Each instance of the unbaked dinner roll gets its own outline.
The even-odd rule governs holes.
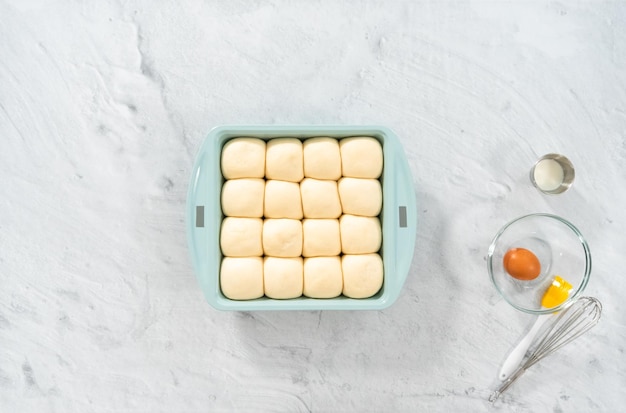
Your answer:
[[[222,149],[221,158],[221,168],[223,176],[227,179],[248,178],[263,178],[265,173],[266,146],[265,141],[257,138],[236,138],[228,141]]]
[[[224,256],[231,257],[250,257],[263,255],[262,238],[263,220],[259,218],[250,218],[226,217],[222,222],[220,237],[220,245]]]
[[[341,260],[339,256],[333,257],[316,257],[304,259],[304,275],[303,294],[308,297],[315,298],[333,298],[338,296],[342,293],[343,281],[341,266]]]
[[[279,218],[302,219],[303,215],[301,200],[300,189],[299,184],[294,182],[281,181],[277,180],[267,180],[265,187],[264,214],[265,218]]]
[[[296,298],[302,295],[303,287],[303,260],[301,257],[287,258],[265,257],[264,264],[264,290],[267,297],[278,299],[285,299]]]
[[[341,251],[341,245],[339,223],[338,219],[305,219],[302,221],[303,231],[303,244],[302,255],[305,257],[330,256],[339,255]]]
[[[300,184],[303,212],[304,218],[338,218],[341,214],[341,205],[337,188],[337,182],[329,180],[320,180],[309,178],[305,178]]]
[[[263,248],[266,256],[281,257],[296,257],[301,256],[302,252],[303,233],[302,228],[302,223],[300,220],[288,219],[266,219],[263,224]]]
[[[382,172],[383,164],[383,152],[379,141],[371,137],[352,137],[341,139],[339,143],[342,163],[342,176],[360,178],[379,178]]]
[[[342,262],[343,284],[343,294],[348,297],[353,298],[367,298],[372,296],[378,292],[382,286],[383,282],[383,263],[379,254],[362,254],[360,255],[342,255]]]
[[[304,176],[317,179],[330,180],[338,180],[341,176],[341,159],[338,140],[327,137],[318,137],[304,140],[303,146],[304,162]]]
[[[338,185],[338,190],[342,207],[343,213],[348,214],[364,216],[378,216],[381,210],[382,204],[382,188],[379,180],[375,179],[354,178],[344,177],[339,180]]]
[[[234,300],[247,300],[261,297],[264,293],[263,266],[263,259],[260,257],[240,257],[236,258],[226,257],[222,260],[220,274],[220,285],[222,293],[227,297]]]
[[[258,218],[263,217],[265,185],[265,180],[256,178],[238,179],[226,180],[222,188],[221,200],[222,210],[224,215],[234,217],[253,217]]]
[[[299,139],[293,138],[277,138],[268,140],[266,154],[265,175],[267,179],[272,179],[296,182],[300,182],[303,178],[303,154],[302,143]]]
[[[343,254],[363,254],[376,252],[380,249],[382,237],[380,221],[375,217],[367,217],[344,214],[340,219],[340,231],[342,250]]]

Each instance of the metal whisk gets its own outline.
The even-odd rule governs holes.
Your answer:
[[[501,386],[491,394],[488,401],[495,402],[501,394],[505,392],[527,369],[545,357],[579,337],[597,324],[601,316],[602,308],[600,301],[592,297],[581,297],[560,312],[553,320],[549,322],[543,333],[536,336],[531,346],[527,357],[521,364]]]

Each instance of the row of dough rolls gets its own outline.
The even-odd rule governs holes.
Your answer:
[[[234,300],[249,300],[265,296],[275,299],[293,299],[303,295],[312,298],[333,298],[342,295],[352,298],[367,298],[376,294],[383,285],[383,263],[379,254],[372,254],[335,256],[329,257],[290,258],[268,257],[227,257],[223,259],[221,267],[220,286],[225,296]]]
[[[308,138],[303,141],[296,138],[276,138],[266,141],[251,137],[242,137],[229,140],[223,147],[221,157],[221,170],[225,179],[256,178],[263,178],[293,182],[301,182],[305,177],[323,180],[337,180],[342,177],[367,178],[376,179],[381,176],[383,165],[383,152],[380,143],[373,137],[351,137],[340,139],[325,137]]]
[[[258,218],[287,218],[291,219],[314,218],[338,218],[342,213],[346,214],[375,217],[379,215],[382,207],[382,188],[378,179],[343,177],[336,181],[305,178],[300,183],[277,180],[265,180],[261,178],[246,178],[226,180],[222,188],[221,203],[224,216],[235,217]]]
[[[346,214],[337,219],[305,219],[301,221],[293,219],[276,219],[242,218],[228,217],[223,220],[220,235],[220,245],[223,255],[227,257],[242,257],[267,256],[287,258],[300,257],[336,256],[342,254],[365,254],[378,252],[381,246],[382,238],[382,231],[379,219],[375,217],[366,217]]]

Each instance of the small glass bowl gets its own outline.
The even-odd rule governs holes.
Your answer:
[[[591,271],[591,257],[588,245],[581,233],[575,226],[563,218],[551,214],[537,213],[523,216],[513,220],[500,229],[488,249],[488,269],[490,277],[495,287],[505,300],[514,307],[522,311],[533,314],[547,314],[557,311],[579,295],[587,285]],[[506,272],[503,262],[504,255],[510,248],[525,248],[533,252],[540,261],[541,271],[538,277],[529,281],[515,279]],[[541,305],[542,297],[557,275],[562,277],[573,286],[566,301],[554,307],[546,308]]]

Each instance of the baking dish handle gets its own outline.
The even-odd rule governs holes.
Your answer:
[[[203,151],[200,156],[196,159],[192,173],[192,178],[187,197],[187,230],[188,244],[190,248],[191,259],[194,267],[195,273],[204,292],[210,291],[212,287],[207,276],[208,272],[208,263],[212,260],[209,256],[212,252],[209,247],[211,225],[210,210],[214,201],[210,199],[209,194],[210,184],[208,181],[209,174],[205,173],[202,169],[207,167],[206,157],[207,153]]]
[[[397,277],[394,283],[393,300],[395,300],[399,295],[405,282],[411,266],[415,246],[417,225],[417,213],[416,196],[410,168],[401,147],[396,147],[395,159],[397,166],[394,180],[396,197],[396,203],[394,212],[396,229],[395,234],[395,255],[396,271]]]

